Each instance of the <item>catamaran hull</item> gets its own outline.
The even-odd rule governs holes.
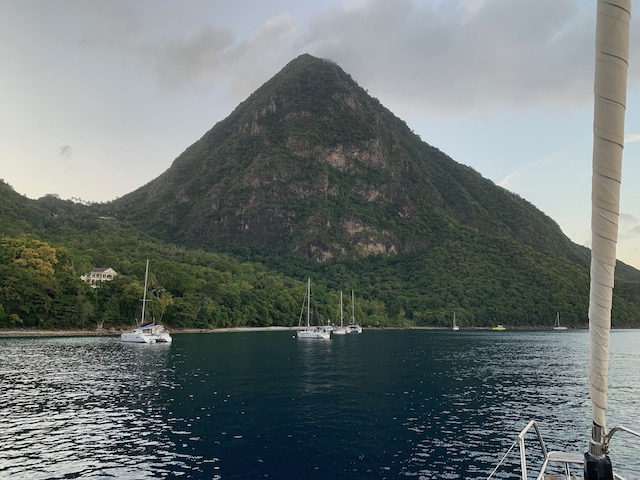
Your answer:
[[[330,331],[323,330],[319,330],[313,329],[315,330],[301,330],[297,332],[297,337],[300,338],[325,339],[330,339]]]
[[[139,328],[138,328],[131,332],[121,333],[121,342],[130,343],[145,343],[149,344],[160,343],[165,343],[169,344],[172,342],[172,338],[166,329],[161,325],[147,324]]]
[[[172,336],[171,338],[169,334],[164,333],[159,335],[155,338],[155,342],[158,343],[171,343],[172,341]]]
[[[142,334],[135,332],[129,332],[121,334],[121,342],[130,343],[149,344],[156,343],[156,339],[149,335]]]

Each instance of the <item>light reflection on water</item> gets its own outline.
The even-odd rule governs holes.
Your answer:
[[[150,349],[142,345],[121,345],[116,340],[101,338],[55,338],[51,339],[0,339],[1,376],[3,388],[0,394],[0,409],[3,419],[0,434],[0,477],[11,476],[34,479],[57,478],[102,478],[112,476],[118,478],[156,478],[163,471],[167,473],[189,467],[167,442],[167,433],[172,429],[166,418],[167,406],[156,401],[160,389],[171,388],[171,373],[166,366],[171,350],[163,346]]]
[[[548,447],[585,451],[590,424],[587,378],[588,332],[462,332],[421,331],[366,331],[361,335],[337,337],[329,341],[297,340],[288,332],[259,332],[206,335],[176,334],[173,345],[128,345],[111,338],[0,339],[0,478],[208,478],[394,478],[401,477],[453,479],[485,478],[529,419],[539,419]],[[608,426],[622,423],[637,430],[640,426],[640,331],[613,331]],[[622,435],[612,443],[614,465],[629,478],[640,478],[640,440],[627,447]]]

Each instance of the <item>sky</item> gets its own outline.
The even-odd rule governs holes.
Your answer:
[[[590,201],[593,130],[593,84],[596,0],[233,0],[1,0],[0,5],[0,177],[22,195],[35,199],[50,193],[68,199],[98,202],[111,201],[144,185],[168,169],[174,159],[293,59],[304,52],[334,61],[425,141],[501,186],[528,200],[558,223],[565,234],[578,244],[590,246]],[[618,258],[640,269],[640,188],[632,184],[640,178],[640,10],[632,18],[632,27]]]

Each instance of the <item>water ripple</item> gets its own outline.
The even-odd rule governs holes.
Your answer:
[[[152,349],[136,346],[124,346],[112,339],[13,339],[0,341],[2,367],[0,374],[1,384],[10,386],[0,393],[3,428],[0,432],[0,477],[8,478],[54,479],[59,478],[155,478],[181,471],[193,471],[193,461],[182,458],[176,452],[165,421],[167,406],[155,402],[158,390],[174,387],[165,363],[171,352],[169,348]]]
[[[246,334],[177,335],[173,346],[122,345],[115,339],[100,338],[36,339],[0,339],[0,419],[0,478],[18,479],[107,478],[130,479],[173,478],[378,478],[460,479],[485,478],[529,419],[539,419],[549,448],[585,449],[590,420],[586,367],[588,347],[587,332],[502,332],[367,331],[363,335],[338,337],[328,342],[300,342],[286,332],[254,332]],[[637,349],[640,332],[613,332],[609,422],[638,428],[640,424],[640,353]],[[639,445],[627,445],[623,438],[614,437],[612,458],[626,478],[640,478]],[[517,465],[517,459],[509,458],[503,478]]]

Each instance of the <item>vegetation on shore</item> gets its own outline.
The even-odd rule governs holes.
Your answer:
[[[485,327],[500,322],[514,327],[551,325],[556,311],[562,311],[563,324],[574,327],[585,327],[588,283],[587,275],[574,265],[550,262],[532,253],[529,264],[512,264],[506,277],[502,263],[513,261],[507,254],[502,261],[505,246],[497,247],[493,258],[466,250],[460,245],[447,245],[429,255],[380,257],[350,262],[318,264],[297,260],[287,264],[290,271],[282,273],[259,262],[241,261],[231,255],[185,248],[153,241],[116,222],[97,219],[88,230],[73,230],[70,224],[59,231],[59,241],[45,241],[28,234],[0,237],[0,328],[57,329],[129,328],[140,320],[145,258],[150,258],[147,316],[174,328],[213,328],[295,326],[299,320],[308,277],[312,278],[313,322],[338,322],[339,292],[356,291],[355,315],[359,322],[369,327],[448,326],[455,310],[459,325]],[[640,325],[635,304],[616,296],[614,300],[614,327],[627,327]],[[120,274],[115,279],[95,289],[79,279],[94,266],[110,266]],[[556,283],[550,296],[546,287],[559,275],[554,269],[568,271],[582,282]],[[637,292],[637,284],[621,282],[632,291]],[[489,245],[478,245],[484,253]],[[347,299],[347,319],[350,313]]]

